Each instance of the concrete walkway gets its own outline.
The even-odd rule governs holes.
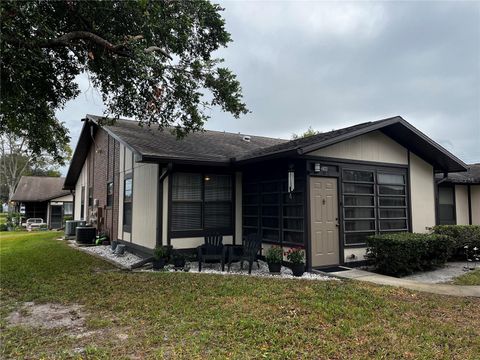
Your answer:
[[[335,276],[340,278],[351,279],[373,283],[381,285],[386,285],[405,288],[413,290],[432,293],[436,294],[463,297],[480,297],[480,286],[467,286],[443,284],[434,284],[422,283],[417,281],[387,276],[366,271],[357,269],[350,269],[350,270],[328,273],[327,275]]]

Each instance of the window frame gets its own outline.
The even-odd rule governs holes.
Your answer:
[[[80,219],[83,220],[85,219],[85,186],[82,186],[81,189],[80,207]]]
[[[456,204],[456,200],[455,185],[453,184],[448,183],[446,184],[439,184],[437,190],[436,208],[437,214],[437,224],[440,225],[456,225],[457,223]],[[441,205],[445,205],[452,206],[453,210],[453,216],[451,220],[449,221],[442,220],[440,217],[440,209]],[[452,193],[452,204],[440,204],[440,192],[443,187],[443,189],[447,188],[451,189]]]
[[[352,165],[348,165],[341,168],[341,192],[340,197],[341,201],[342,231],[343,248],[365,247],[367,243],[363,242],[347,243],[347,237],[351,234],[365,234],[366,236],[391,232],[407,232],[411,230],[410,219],[410,203],[409,194],[410,190],[408,180],[408,168],[395,168],[368,166],[356,167]],[[344,171],[352,171],[369,172],[373,174],[373,181],[365,181],[345,180]],[[344,192],[345,184],[373,185],[373,193],[369,194]],[[346,223],[352,221],[372,221],[374,224],[374,229],[368,230],[346,230]],[[357,208],[364,208],[373,209],[373,213],[374,217],[363,217],[355,218],[346,216],[346,211]],[[367,197],[373,200],[373,205],[346,205],[345,197],[360,196]],[[398,175],[403,176],[403,184],[388,182],[379,182],[379,175]],[[390,194],[380,193],[381,186],[401,186],[405,189],[403,194]],[[389,209],[404,209],[405,213],[405,217],[388,217],[382,216],[382,210],[387,210]],[[382,224],[389,220],[405,222],[405,228],[386,229],[382,229]],[[399,198],[404,199],[405,205],[381,205],[381,199],[385,198]]]
[[[235,223],[236,190],[235,173],[229,172],[213,171],[193,171],[186,169],[185,170],[172,172],[171,176],[169,176],[168,187],[169,187],[168,198],[169,205],[168,208],[169,219],[168,223],[169,233],[169,238],[194,237],[202,237],[210,234],[229,235],[234,235]],[[179,203],[201,203],[201,229],[173,229],[173,207],[176,202]],[[201,200],[173,200],[173,177],[178,174],[193,174],[201,176]],[[205,228],[205,203],[230,203],[231,212],[230,221],[230,226],[218,228]],[[230,178],[231,189],[230,194],[230,201],[220,201],[205,200],[205,178],[209,176],[229,176]]]
[[[108,181],[106,187],[106,206],[107,208],[111,208],[113,207],[114,189],[114,185],[113,181]],[[111,193],[109,193],[109,188],[111,185]]]
[[[123,231],[131,233],[132,228],[133,212],[133,175],[131,172],[127,174],[125,174],[123,182],[123,206],[122,223]],[[126,182],[131,179],[131,194],[128,198],[128,201],[124,200],[126,199],[125,193],[126,187]],[[131,206],[130,207],[130,211],[129,213],[130,215],[128,219],[129,224],[126,224],[126,216],[125,205]]]

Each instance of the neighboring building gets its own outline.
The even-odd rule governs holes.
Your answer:
[[[480,164],[470,164],[467,172],[444,174],[437,174],[436,178],[438,186],[437,201],[437,224],[480,225]]]
[[[212,131],[198,132],[178,141],[169,131],[139,126],[135,121],[119,120],[112,126],[98,126],[99,117],[87,115],[63,188],[75,191],[74,218],[92,221],[98,228],[138,252],[150,253],[156,245],[169,245],[181,249],[192,249],[203,243],[203,237],[211,232],[223,234],[225,243],[240,244],[243,235],[256,232],[262,236],[265,250],[274,243],[284,247],[303,246],[306,250],[308,268],[362,261],[365,253],[365,237],[371,234],[400,231],[426,232],[435,222],[435,173],[465,172],[468,166],[400,117],[365,123],[292,141]]]
[[[50,229],[56,229],[64,227],[64,216],[73,216],[73,196],[70,191],[62,189],[66,178],[60,177],[22,176],[11,199],[15,203],[16,211],[22,210],[23,219],[34,218],[42,218]]]

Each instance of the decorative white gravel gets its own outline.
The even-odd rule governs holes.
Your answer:
[[[224,275],[224,276],[233,275],[280,278],[307,280],[328,281],[332,280],[336,281],[340,280],[338,278],[326,276],[318,273],[306,272],[300,277],[293,276],[290,268],[282,266],[280,274],[273,274],[269,272],[267,263],[259,260],[260,268],[258,268],[257,263],[254,263],[252,269],[252,273],[248,275],[248,263],[244,263],[243,271],[240,268],[240,262],[232,263],[230,271],[227,271],[228,267],[225,263],[225,271],[221,272],[221,264],[217,263],[203,263],[201,273]],[[198,273],[198,262],[187,262],[187,267],[190,267],[189,273]],[[172,265],[165,266],[165,271],[175,272],[175,270]],[[153,271],[152,269],[142,271]]]
[[[231,275],[233,276],[237,275],[246,276],[265,277],[307,280],[328,281],[338,281],[338,278],[326,276],[318,273],[306,272],[300,277],[293,276],[290,268],[282,266],[280,274],[273,274],[269,272],[267,263],[259,259],[260,269],[255,262],[252,268],[252,273],[248,275],[248,263],[244,263],[243,271],[240,268],[240,262],[232,263],[230,271],[227,271],[228,267],[225,263],[225,271],[221,272],[221,263],[212,263],[202,264],[202,269],[201,273],[210,274],[215,274],[227,276]],[[109,246],[97,246],[79,247],[73,242],[71,243],[79,249],[88,253],[92,253],[116,263],[124,267],[129,268],[133,265],[143,260],[141,257],[125,251],[124,255],[119,256],[114,254]],[[186,267],[190,268],[189,272],[198,274],[198,262],[187,262]],[[137,270],[143,272],[153,272],[154,270],[147,264],[144,268]],[[164,271],[171,272],[175,272],[173,265],[167,265]]]
[[[86,252],[93,253],[102,257],[110,260],[123,266],[128,268],[142,260],[142,258],[129,252],[125,251],[124,255],[115,255],[109,246],[98,245],[100,246],[78,247],[82,250]]]

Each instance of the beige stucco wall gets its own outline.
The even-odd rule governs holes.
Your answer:
[[[455,194],[456,216],[456,225],[469,225],[469,219],[468,196],[468,185],[455,185]]]
[[[133,243],[152,249],[156,246],[157,213],[157,195],[158,173],[158,164],[148,164],[136,163],[134,167],[133,178],[133,194],[132,217],[132,235],[131,239]]]
[[[335,158],[367,161],[399,164],[408,165],[408,153],[406,149],[389,137],[378,131],[374,131],[327,147],[308,153],[308,155]]]
[[[82,186],[85,186],[84,205],[85,203],[84,216],[84,220],[87,214],[88,196],[88,175],[87,171],[88,167],[88,160],[86,160],[81,171],[76,183],[75,190],[74,216],[74,220],[80,220],[81,210],[81,190]]]
[[[412,226],[412,231],[421,233],[429,231],[427,228],[435,225],[435,203],[434,176],[433,167],[411,152],[410,157],[410,180],[411,202]]]
[[[171,241],[171,245],[176,249],[184,249],[195,248],[203,244],[204,244],[204,237],[194,237],[190,238],[172,238]],[[233,244],[233,237],[231,236],[223,236],[223,244]],[[236,243],[240,244],[239,242]]]
[[[366,252],[367,248],[365,247],[361,247],[363,248],[345,248],[344,251],[344,260],[346,263],[351,262],[360,261],[364,261],[365,259]],[[352,255],[356,256],[354,257],[356,258],[351,258]]]
[[[476,225],[480,225],[480,185],[471,185],[471,197],[472,219],[472,224]]]
[[[51,203],[56,202],[72,202],[73,200],[73,195],[67,195],[59,197],[50,200]]]

